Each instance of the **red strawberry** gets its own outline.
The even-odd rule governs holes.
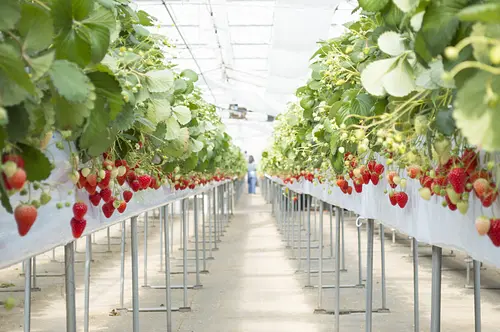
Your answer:
[[[131,191],[127,190],[123,192],[123,197],[125,201],[126,202],[128,203],[131,199],[133,197],[133,193]]]
[[[86,183],[85,188],[90,195],[94,194],[96,191],[96,186],[94,186],[90,185],[87,181],[87,185]]]
[[[2,172],[2,178],[5,186],[7,190],[11,190],[12,188],[12,187],[9,183],[5,174],[5,173]]]
[[[135,180],[137,179],[137,177],[134,171],[133,170],[129,170],[126,174],[127,183],[128,181],[129,183],[129,184]]]
[[[470,175],[470,182],[473,183],[477,180],[477,179],[482,178],[488,181],[492,180],[491,179],[491,173],[486,170],[482,169],[484,170],[479,170],[474,172],[471,174]]]
[[[417,178],[420,174],[421,170],[419,166],[417,165],[411,165],[413,166],[409,166],[407,169],[408,176],[413,179]]]
[[[492,242],[496,247],[500,247],[500,219],[491,219],[490,222],[490,227],[488,233],[487,233]]]
[[[374,173],[372,173],[371,176],[371,180],[374,185],[377,185],[379,182],[379,175]]]
[[[112,192],[109,188],[105,188],[100,191],[100,195],[105,203],[107,203],[111,200],[112,196]]]
[[[150,186],[149,185],[151,182],[151,177],[148,175],[140,175],[138,179],[142,189],[145,189]]]
[[[462,168],[458,167],[457,168],[453,168],[449,173],[447,178],[449,183],[452,185],[456,193],[460,194],[464,192],[465,191],[465,187],[467,180],[467,175],[466,171]]]
[[[453,204],[451,200],[448,196],[449,195],[445,195],[445,199],[449,209],[452,211],[455,211],[457,208],[458,207],[454,204]]]
[[[126,210],[127,204],[125,201],[121,201],[121,202],[117,210],[120,212],[118,213],[122,213]]]
[[[498,192],[496,191],[491,190],[490,192],[486,193],[486,194],[481,200],[483,206],[486,207],[490,207],[497,198],[498,196]]]
[[[87,212],[88,208],[86,204],[82,202],[75,202],[73,206],[73,211],[74,217],[78,220],[83,220],[85,215]]]
[[[82,219],[72,218],[70,222],[71,227],[73,236],[75,238],[80,238],[86,227],[86,223],[87,223],[85,219]]]
[[[79,174],[80,175],[77,185],[77,187],[80,189],[84,188],[87,183],[87,179],[82,174],[80,169]]]
[[[110,202],[103,204],[102,209],[102,210],[106,218],[110,218],[114,212],[115,208],[112,202]]]
[[[121,187],[125,182],[126,178],[125,174],[124,176],[117,176],[117,181]]]
[[[395,188],[397,187],[397,184],[393,183],[390,183],[390,187],[394,189]]]
[[[115,166],[117,167],[122,166],[128,166],[127,161],[125,160],[116,160],[115,162]]]
[[[20,204],[22,205],[18,205],[14,211],[14,215],[18,228],[18,232],[20,236],[25,236],[29,231],[35,221],[37,217],[37,210],[34,206],[25,204]]]
[[[379,175],[381,175],[384,171],[385,168],[384,167],[382,164],[377,164],[376,166],[375,164],[374,171]]]
[[[87,183],[91,186],[95,187],[97,184],[97,175],[95,173],[91,173],[93,174],[90,174],[86,177]]]
[[[397,197],[397,193],[391,192],[389,194],[389,199],[391,204],[394,206],[398,203]]]
[[[408,201],[408,195],[404,192],[399,192],[395,194],[397,202],[398,205],[402,208],[404,208],[406,205]]]
[[[375,170],[375,168],[377,164],[375,160],[370,160],[367,165],[369,170],[371,171],[369,172],[374,172]]]
[[[89,196],[89,199],[94,206],[98,206],[101,200],[101,196],[99,192],[98,194],[97,192]]]
[[[363,185],[361,184],[356,184],[355,182],[354,187],[354,188],[357,193],[361,193],[362,191],[362,189]]]
[[[8,184],[14,189],[15,189],[19,190],[23,188],[26,181],[26,173],[22,168],[18,168],[16,172],[9,178],[7,180]]]
[[[2,163],[6,163],[8,161],[12,161],[16,163],[17,167],[25,169],[24,168],[25,164],[23,159],[21,156],[14,154],[4,154],[2,157]]]
[[[353,190],[352,186],[348,186],[347,188],[347,192],[350,196],[352,194],[352,190]]]
[[[477,152],[471,149],[465,149],[463,153],[461,159],[465,169],[468,174],[472,174],[476,169],[478,165],[478,157]]]
[[[368,184],[370,181],[370,177],[371,179],[370,173],[367,171],[363,173],[362,176],[362,177],[364,184]]]
[[[140,182],[137,180],[133,180],[130,184],[131,189],[135,192],[138,192],[136,191],[140,190],[141,186]]]
[[[487,233],[491,241],[495,247],[500,247],[500,219],[491,219],[490,222],[490,228]]]

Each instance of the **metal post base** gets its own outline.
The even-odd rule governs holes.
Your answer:
[[[191,312],[191,307],[180,307],[178,311],[181,312]]]
[[[162,306],[158,307],[146,308],[139,308],[139,312],[166,312],[167,310],[167,308]],[[125,308],[116,310],[126,310],[127,312],[131,312],[134,310],[131,308]],[[176,312],[180,311],[180,309],[178,308],[172,308],[171,311]]]

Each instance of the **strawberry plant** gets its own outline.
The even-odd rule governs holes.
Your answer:
[[[59,209],[71,205],[71,196],[86,192],[89,203],[78,202],[73,206],[74,218],[69,222],[75,237],[80,236],[87,225],[84,216],[88,209],[101,208],[107,218],[111,217],[116,209],[121,213],[125,211],[133,192],[158,189],[163,185],[175,186],[175,176],[190,178],[189,186],[193,188],[207,183],[204,179],[224,179],[245,174],[246,165],[243,155],[232,143],[224,129],[214,106],[205,101],[196,85],[199,76],[192,70],[179,70],[163,50],[170,47],[167,37],[155,33],[156,20],[145,12],[133,10],[128,1],[68,0],[6,0],[4,10],[0,10],[0,147],[2,153],[0,195],[3,208],[14,215],[21,236],[25,236],[36,220],[39,206],[52,204]],[[52,199],[50,191],[71,180],[75,189],[66,198]]]
[[[281,178],[288,182],[292,179],[319,183],[320,176],[346,195],[362,194],[365,186],[387,186],[385,191],[391,204],[403,209],[411,209],[411,198],[406,191],[409,182],[414,180],[420,188],[415,199],[438,200],[447,209],[466,215],[471,204],[478,204],[487,209],[497,202],[500,170],[496,157],[500,144],[498,92],[500,88],[500,6],[492,3],[457,0],[404,1],[400,0],[360,0],[360,20],[345,24],[346,32],[338,38],[320,42],[319,48],[311,57],[311,74],[306,84],[296,90],[297,102],[289,104],[285,112],[277,117],[273,142],[262,156],[261,171]],[[495,222],[492,228],[494,245],[500,245],[494,238],[498,229]]]

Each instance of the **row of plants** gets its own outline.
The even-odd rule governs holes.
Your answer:
[[[154,34],[155,19],[145,12],[133,10],[128,0],[2,0],[0,4],[0,149],[2,153],[0,196],[5,213],[13,213],[20,236],[26,235],[38,217],[38,209],[45,204],[59,209],[72,207],[74,218],[67,223],[76,238],[85,230],[88,209],[101,209],[106,218],[124,211],[136,191],[160,189],[164,185],[176,190],[193,189],[211,182],[242,176],[246,170],[244,155],[232,143],[214,106],[203,100],[200,90],[195,85],[199,77],[194,71],[178,69],[165,55],[172,47],[165,36]],[[52,198],[51,192],[67,185],[70,180],[72,184],[67,197],[57,200]]]
[[[297,89],[298,102],[289,104],[286,112],[278,117],[272,146],[263,153],[262,171],[291,182],[301,179],[314,182],[327,182],[349,196],[363,192],[364,185],[387,185],[386,193],[392,205],[405,209],[410,198],[406,192],[408,181],[418,181],[420,197],[426,201],[438,196],[444,207],[466,215],[472,201],[478,199],[484,208],[490,208],[498,199],[499,164],[495,156],[500,147],[500,102],[500,3],[493,1],[463,0],[359,0],[360,20],[346,24],[347,32],[337,38],[320,42],[320,47],[311,59],[311,76],[306,85]],[[476,222],[479,234],[488,235],[496,246],[500,246],[500,220],[482,216]]]

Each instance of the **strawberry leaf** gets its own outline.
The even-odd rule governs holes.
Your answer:
[[[389,0],[359,0],[359,5],[365,10],[371,12],[377,12],[383,9],[389,2]]]
[[[10,201],[9,196],[5,188],[5,185],[2,177],[0,177],[0,197],[2,206],[4,207],[7,212],[12,214],[13,213],[13,209],[11,204]]]
[[[172,71],[168,69],[152,71],[146,73],[147,81],[147,87],[150,92],[167,92],[173,87],[174,83],[174,77]]]
[[[32,76],[33,81],[36,81],[48,72],[52,65],[54,60],[55,55],[56,54],[52,51],[43,55],[33,58],[30,59],[30,64],[33,71]]]
[[[0,30],[8,30],[13,29],[18,20],[20,19],[21,15],[20,1],[16,0],[2,0],[0,3]]]
[[[110,114],[104,107],[104,99],[99,97],[96,102],[96,106],[92,111],[85,129],[80,138],[80,147],[83,149],[87,149],[88,154],[95,157],[100,155],[107,150],[114,140],[116,136],[116,129],[109,126],[110,120]]]
[[[95,87],[95,93],[99,96],[106,99],[110,109],[110,119],[114,120],[117,116],[123,109],[124,101],[121,95],[122,90],[119,83],[114,76],[106,72],[97,71],[88,74],[88,76],[92,82]]]
[[[17,27],[21,36],[24,38],[23,48],[27,53],[36,52],[46,49],[52,44],[53,32],[53,22],[49,12],[46,10],[35,4],[27,3],[22,4],[22,15]]]
[[[89,79],[76,64],[65,60],[56,60],[52,65],[49,74],[53,83],[59,94],[70,102],[79,103],[84,102],[89,96],[91,92],[92,86]]]
[[[35,90],[34,86],[27,73],[23,62],[21,54],[12,46],[10,44],[2,43],[0,46],[0,74],[6,77],[17,84],[31,94],[34,94]]]
[[[189,108],[183,105],[179,105],[172,108],[172,111],[173,115],[181,125],[185,125],[191,121],[192,116],[191,112]]]
[[[88,101],[83,103],[72,103],[68,101],[64,98],[56,94],[53,98],[54,104],[56,124],[57,129],[62,130],[74,130],[81,126],[86,118],[90,115],[90,111],[93,107],[93,103]]]
[[[8,138],[10,142],[22,141],[29,132],[29,127],[30,121],[28,113],[25,108],[20,105],[15,106],[6,108],[9,121],[6,128]]]
[[[178,122],[174,117],[169,117],[165,122],[167,129],[165,137],[166,140],[175,140],[179,138],[181,133],[180,130],[181,130],[180,126]]]
[[[189,81],[193,83],[198,81],[198,74],[192,70],[188,69],[185,70],[181,72],[181,77],[183,77],[187,79]]]
[[[487,89],[491,89],[491,91],[500,91],[500,77],[481,71],[466,81],[462,87],[458,90],[456,99],[454,104],[455,108],[453,115],[456,125],[467,139],[470,144],[479,146],[486,151],[494,151],[500,149],[500,133],[497,129],[500,125],[500,103],[488,93]]]
[[[32,181],[41,181],[45,180],[49,177],[51,172],[53,168],[51,163],[45,154],[41,151],[29,145],[23,144],[17,144],[21,151],[21,155],[24,160],[25,164],[25,169],[27,176],[27,180]]]
[[[476,22],[476,21],[488,23],[500,23],[500,3],[483,3],[469,6],[461,10],[457,15],[460,20],[465,21],[471,21]]]

